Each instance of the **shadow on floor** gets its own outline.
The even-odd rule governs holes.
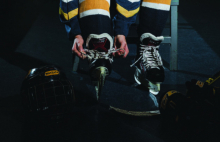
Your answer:
[[[220,37],[219,28],[220,20],[215,16],[213,15],[219,15],[220,13],[219,9],[218,11],[218,6],[220,3],[219,1],[211,0],[207,3],[205,0],[199,1],[186,0],[182,4],[180,0],[179,10],[178,10],[180,15],[184,17],[189,24],[193,27],[193,29],[197,31],[199,35],[203,38],[216,54],[220,57],[219,38]],[[209,10],[203,10],[205,9],[211,9]],[[186,10],[186,9],[190,9],[191,10]],[[196,6],[196,10],[195,8]],[[196,14],[196,18],[195,16]]]

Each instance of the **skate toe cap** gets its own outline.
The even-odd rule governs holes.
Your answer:
[[[165,77],[164,72],[164,70],[162,69],[154,68],[150,70],[149,69],[149,73],[148,71],[146,78],[147,76],[147,79],[153,82],[163,82]]]

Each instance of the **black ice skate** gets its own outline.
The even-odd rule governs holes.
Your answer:
[[[140,42],[137,54],[135,63],[132,66],[135,64],[136,64],[136,71],[134,75],[134,77],[137,83],[148,87],[150,92],[155,95],[156,95],[159,93],[160,89],[160,85],[164,80],[164,70],[162,61],[161,57],[159,53],[159,46],[161,42],[162,42],[164,38],[162,36],[158,37],[156,37],[153,35],[149,33],[144,33],[140,38]]]
[[[89,49],[85,49],[86,55],[88,57],[89,63],[89,73],[92,81],[95,87],[97,99],[98,100],[101,94],[102,88],[104,85],[106,76],[110,75],[111,71],[111,65],[113,61],[112,54],[111,55],[113,48],[113,42],[112,38],[109,34],[105,33],[103,34],[98,35],[94,34],[90,34],[86,42],[86,47]]]

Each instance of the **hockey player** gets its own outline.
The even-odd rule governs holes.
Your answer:
[[[129,51],[126,40],[126,36],[128,35],[129,28],[132,23],[135,23],[137,14],[140,9],[140,24],[138,28],[138,33],[140,40],[138,44],[137,54],[135,63],[136,65],[135,79],[139,85],[148,82],[150,91],[155,95],[159,93],[159,85],[164,79],[164,74],[163,65],[159,51],[159,46],[163,39],[161,35],[164,26],[167,19],[171,0],[115,0],[117,5],[111,5],[112,6],[116,6],[116,13],[113,18],[113,32],[112,29],[112,23],[110,15],[110,0],[60,0],[60,4],[59,13],[61,22],[65,24],[66,31],[69,39],[73,41],[72,51],[81,58],[85,59],[87,54],[83,47],[84,41],[86,41],[86,47],[91,50],[95,50],[102,53],[106,52],[110,53],[115,52],[113,56],[123,55],[124,59],[128,55]],[[111,53],[108,57],[96,52],[97,53],[92,53],[90,60],[90,72],[92,80],[99,82],[105,78],[104,76],[110,73],[112,60]],[[100,58],[94,58],[96,54]],[[113,48],[120,49],[114,51]],[[101,84],[97,84],[98,89]],[[112,38],[114,35],[114,41]]]

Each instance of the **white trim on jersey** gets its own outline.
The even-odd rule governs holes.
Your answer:
[[[148,2],[142,2],[142,6],[145,7],[151,8],[159,10],[169,11],[170,9],[170,5],[164,4],[160,4]]]
[[[67,3],[72,1],[74,0],[61,0],[65,3]]]
[[[130,1],[132,3],[141,1],[139,0],[127,0]]]
[[[93,10],[88,10],[81,13],[80,12],[80,16],[79,14],[80,18],[91,15],[99,15],[97,14],[108,16],[110,19],[110,13],[108,11],[101,9],[91,9]]]

